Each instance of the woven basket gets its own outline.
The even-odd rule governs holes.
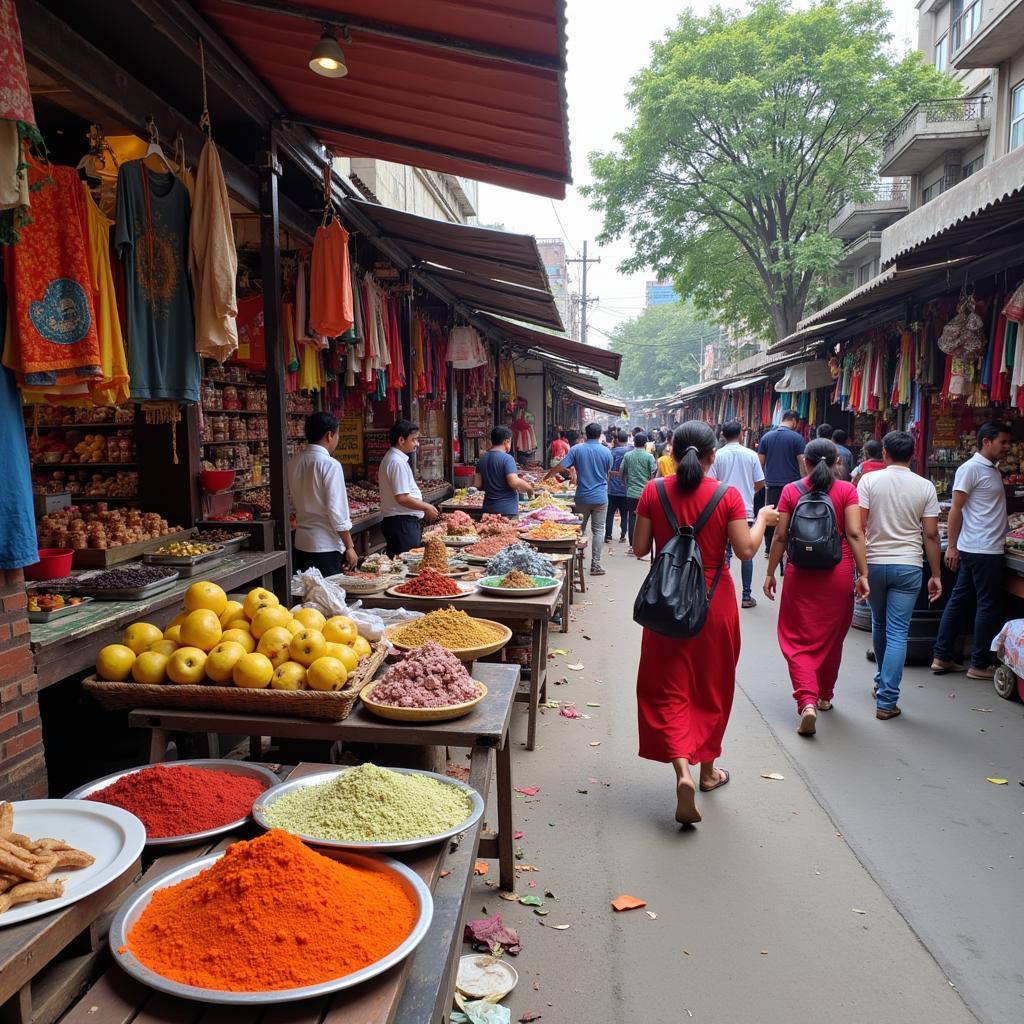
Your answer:
[[[268,689],[251,689],[211,685],[143,684],[132,682],[107,682],[90,675],[83,683],[84,689],[104,707],[113,710],[133,710],[139,708],[171,708],[321,719],[339,721],[349,716],[361,689],[371,681],[388,654],[386,645],[378,644],[349,677],[344,688],[333,693],[311,690],[283,691]]]

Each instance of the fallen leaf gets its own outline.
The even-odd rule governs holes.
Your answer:
[[[534,1021],[540,1020],[543,1016],[541,1014],[527,1009],[517,1020],[522,1024],[529,1024]]]
[[[989,777],[985,780],[988,782],[995,785],[1008,785],[1008,780],[1004,778],[999,778]]]
[[[439,877],[443,878],[448,877],[451,873],[451,871],[447,869],[440,871]]]
[[[625,894],[611,901],[611,906],[618,912],[629,910],[642,908],[646,906],[646,901]]]
[[[528,895],[520,897],[519,902],[521,905],[535,907],[543,906],[543,900],[541,897],[534,895]]]
[[[682,950],[682,954],[686,956],[690,956],[690,954],[688,950]]]
[[[861,909],[855,908],[851,908],[851,912],[861,915],[866,915],[867,912]]]
[[[589,635],[583,634],[581,634],[583,638],[584,639],[589,641],[592,639]]]
[[[760,777],[764,779],[771,780],[779,781],[784,780],[785,776],[779,773],[773,772],[771,773],[761,773]]]
[[[587,702],[585,706],[592,708],[600,708],[602,704],[594,702]]]
[[[504,924],[499,912],[492,917],[467,922],[464,929],[464,941],[470,942],[477,952],[491,952],[496,947],[514,956],[521,952],[522,945],[516,930]]]
[[[558,701],[548,700],[542,706],[547,709],[557,709],[561,707]]]
[[[538,883],[534,880],[530,880],[527,885],[531,888],[536,888]]]
[[[567,930],[571,928],[571,924],[559,924],[555,925],[549,925],[548,927],[554,928],[556,930]]]
[[[524,833],[518,830],[513,833],[513,840],[518,840],[523,838]]]
[[[534,910],[534,914],[540,917],[544,917],[549,914],[549,910],[545,909],[538,909],[540,908]]]
[[[540,786],[528,786],[526,787],[514,787],[514,791],[526,796],[536,796],[540,791]]]
[[[544,894],[546,898],[554,900],[558,899],[552,890],[545,890]]]
[[[655,920],[657,919],[657,913],[652,911],[646,911],[645,913],[650,919]]]
[[[502,892],[498,894],[500,898],[506,901],[513,902],[518,902],[519,898],[518,894],[514,892]]]
[[[598,747],[601,745],[601,741],[593,741],[591,742],[590,742],[589,746],[594,747]]]
[[[474,875],[481,876],[486,875],[489,870],[489,864],[479,860],[474,863]]]
[[[991,713],[992,708],[973,707],[969,710],[976,712],[987,713]]]
[[[531,864],[519,864],[515,866],[516,870],[524,872],[535,872],[539,871],[539,868]]]
[[[541,986],[539,981],[534,981],[532,986],[534,991],[540,991]]]
[[[582,662],[577,662],[579,663],[570,664],[566,666],[568,670],[579,671],[584,670],[584,666]]]
[[[559,712],[560,716],[570,719],[578,719],[583,717],[580,712],[573,707],[565,706],[561,706]]]
[[[587,795],[589,791],[586,789],[577,789],[577,794]]]
[[[565,655],[568,653],[566,649],[560,648],[554,648],[552,653],[556,655]]]
[[[768,950],[761,950],[760,953],[762,955],[768,955]]]

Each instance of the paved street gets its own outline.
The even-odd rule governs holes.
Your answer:
[[[907,674],[903,718],[886,724],[873,719],[866,635],[851,634],[833,713],[820,715],[817,738],[800,739],[784,664],[775,641],[775,609],[765,601],[744,614],[740,685],[721,763],[733,773],[729,786],[700,800],[705,821],[692,831],[674,825],[672,769],[636,758],[634,685],[639,635],[629,612],[644,569],[616,544],[604,579],[594,580],[568,637],[553,636],[569,653],[554,658],[549,695],[593,717],[577,721],[545,709],[536,753],[517,747],[515,786],[541,786],[537,797],[516,796],[516,826],[524,831],[522,861],[541,870],[520,874],[519,894],[555,893],[542,919],[477,881],[470,916],[498,911],[521,932],[520,985],[508,1001],[514,1020],[530,1009],[553,1021],[701,1020],[721,1024],[817,1022],[1009,1022],[1024,1017],[1024,987],[1019,954],[1024,945],[1024,848],[1020,842],[1024,796],[1024,708],[998,699],[990,687],[914,669]],[[647,909],[615,914],[608,901],[625,893],[648,901]],[[525,712],[514,728],[517,742],[525,736]],[[989,784],[986,776],[1008,778],[1008,787]],[[784,780],[765,780],[760,773],[780,773]],[[570,923],[568,931],[540,926]]]

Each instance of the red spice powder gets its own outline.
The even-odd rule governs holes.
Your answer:
[[[259,780],[215,770],[169,765],[154,765],[125,776],[86,799],[120,807],[136,815],[144,824],[149,838],[161,838],[202,832],[245,817],[250,813],[255,800],[267,787]]]
[[[459,585],[452,579],[430,568],[424,568],[420,575],[411,579],[395,588],[398,592],[412,596],[434,596],[439,597],[454,596],[462,592]]]

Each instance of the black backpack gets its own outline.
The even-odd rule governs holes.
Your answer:
[[[790,518],[788,530],[787,555],[793,565],[802,569],[830,569],[838,565],[842,557],[842,539],[839,532],[835,507],[829,494],[818,491],[812,491],[800,480],[795,485],[801,494]]]
[[[668,637],[687,638],[697,635],[704,626],[712,599],[724,566],[724,556],[709,590],[707,587],[702,556],[696,537],[718,505],[728,488],[728,484],[720,483],[693,527],[679,526],[669,502],[664,479],[656,479],[655,486],[667,520],[674,534],[658,552],[650,571],[636,598],[633,613],[634,620],[644,628]]]

